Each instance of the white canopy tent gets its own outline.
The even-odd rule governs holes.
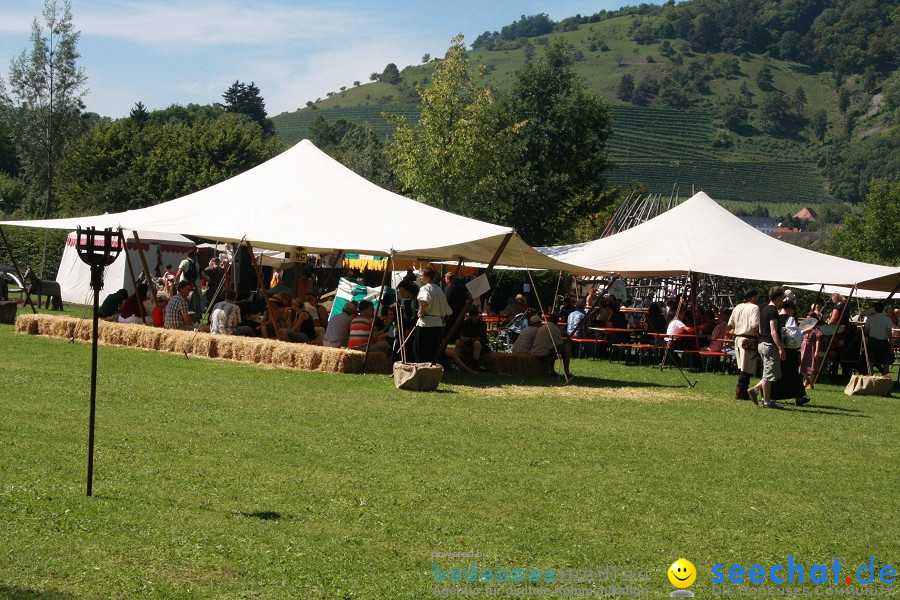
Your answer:
[[[222,242],[249,242],[255,247],[277,250],[322,253],[343,252],[384,255],[394,253],[396,258],[466,261],[490,263],[504,238],[511,236],[496,264],[540,269],[569,270],[573,268],[533,249],[510,229],[447,212],[384,190],[348,169],[318,149],[306,139],[278,156],[233,178],[192,194],[147,208],[89,217],[25,221],[5,221],[0,224],[45,228],[108,227],[191,235]]]
[[[182,235],[143,231],[137,231],[151,276],[160,276],[165,270],[165,266],[170,264],[177,269],[178,265],[195,246],[194,242]],[[56,279],[60,285],[62,297],[68,302],[88,303],[92,297],[90,286],[90,267],[79,258],[75,247],[76,241],[76,232],[71,232],[67,237]],[[129,230],[124,232],[126,241],[126,251],[121,253],[112,264],[106,268],[104,276],[104,287],[99,294],[101,302],[109,295],[124,287],[129,293],[134,293],[134,287],[127,265],[126,253],[136,275],[144,271],[133,232]]]
[[[881,266],[844,259],[798,247],[775,239],[746,224],[704,193],[699,192],[687,201],[639,225],[614,235],[585,243],[539,249],[549,256],[580,267],[575,272],[601,271],[629,278],[652,276],[665,276],[701,273],[755,280],[837,285],[849,287],[857,286],[870,290],[892,292],[900,285],[900,267]]]

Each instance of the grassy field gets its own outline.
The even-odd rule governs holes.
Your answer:
[[[709,594],[711,565],[783,563],[790,553],[806,565],[840,558],[843,565],[900,563],[896,523],[900,480],[897,464],[900,417],[898,398],[846,397],[838,386],[819,386],[807,407],[769,412],[732,399],[733,377],[691,373],[698,386],[689,389],[678,371],[575,360],[576,384],[559,388],[553,378],[524,381],[485,375],[469,380],[450,372],[439,394],[398,392],[386,376],[347,376],[279,370],[108,347],[100,348],[95,497],[84,497],[90,346],[19,335],[3,324],[0,405],[0,598],[433,598],[432,564],[442,567],[592,569],[607,565],[648,571],[650,593],[657,597],[672,591],[664,571],[678,556],[689,558],[700,571],[693,591]],[[432,559],[432,552],[472,550],[484,554],[478,559]]]

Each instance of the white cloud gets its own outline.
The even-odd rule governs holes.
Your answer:
[[[90,35],[118,38],[142,44],[162,47],[247,46],[277,45],[306,40],[323,40],[350,34],[364,27],[364,17],[361,11],[353,12],[313,8],[268,2],[239,3],[235,0],[199,0],[172,4],[160,1],[138,1],[113,0],[100,4],[94,3],[79,10],[75,18],[84,37]]]

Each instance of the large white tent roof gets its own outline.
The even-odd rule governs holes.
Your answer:
[[[856,285],[866,289],[891,292],[900,284],[900,267],[890,267],[858,262],[819,253],[777,240],[746,224],[700,191],[684,203],[641,224],[612,236],[585,243],[540,249],[547,255],[581,267],[583,271],[602,271],[630,278],[635,277],[678,275],[694,272],[756,280],[838,285],[852,287]]]
[[[299,248],[311,253],[345,252],[386,255],[393,251],[398,258],[471,261],[489,263],[505,235],[514,234],[497,262],[501,265],[571,271],[571,266],[537,252],[508,228],[449,213],[380,188],[342,165],[317,148],[307,139],[270,160],[217,185],[152,207],[90,217],[27,221],[8,221],[1,224],[64,229],[95,226],[191,235],[223,242],[249,241],[255,247],[289,251]]]

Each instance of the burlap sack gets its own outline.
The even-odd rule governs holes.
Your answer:
[[[856,375],[852,375],[848,384],[844,391],[845,395],[871,395],[886,396],[890,395],[893,385],[892,377],[886,376],[878,376]]]
[[[396,362],[393,366],[393,377],[397,388],[414,391],[432,391],[436,390],[442,378],[444,370],[442,366],[438,364],[428,363],[408,363]]]

